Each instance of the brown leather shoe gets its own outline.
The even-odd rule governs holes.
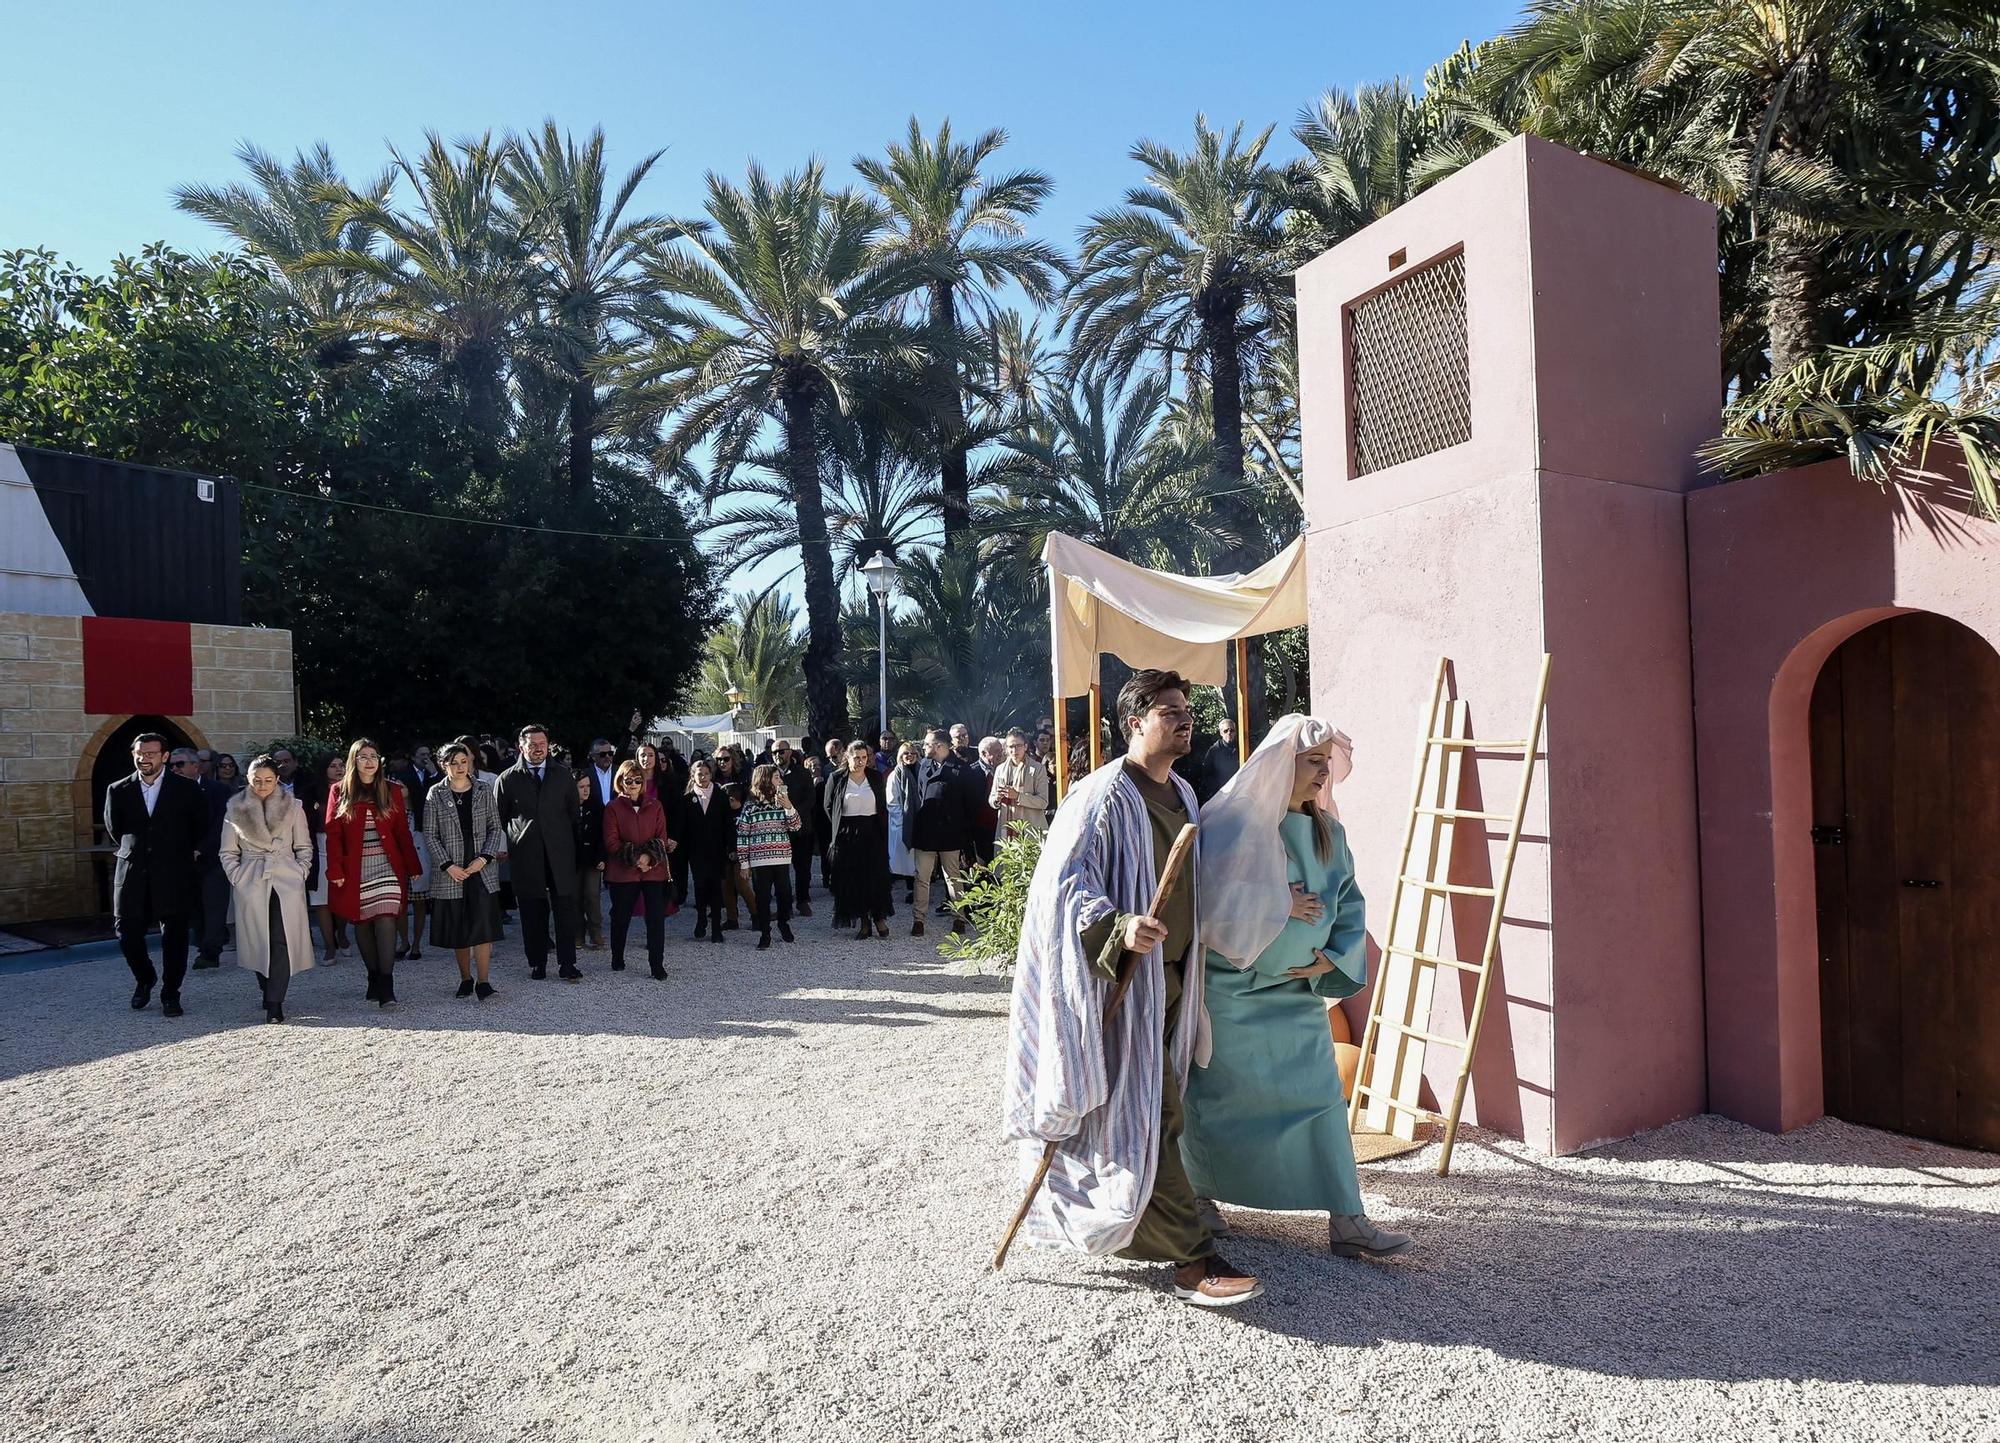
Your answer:
[[[910,933],[911,937],[922,937],[926,935],[926,926],[924,920],[920,917],[913,922]]]
[[[1234,1269],[1217,1254],[1174,1269],[1173,1292],[1176,1298],[1201,1307],[1230,1307],[1263,1295],[1263,1286],[1257,1278]]]
[[[874,923],[876,935],[880,938],[886,938],[891,934],[887,920],[877,918]]]

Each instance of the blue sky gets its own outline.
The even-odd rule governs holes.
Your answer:
[[[351,178],[374,174],[391,143],[414,150],[427,127],[454,136],[537,126],[546,116],[579,133],[601,124],[620,174],[649,149],[668,147],[637,199],[640,213],[696,214],[707,169],[738,177],[751,157],[784,171],[817,154],[843,178],[856,153],[875,153],[916,114],[929,129],[947,115],[962,134],[999,126],[1012,136],[998,163],[1047,171],[1056,185],[1037,232],[1068,247],[1079,224],[1141,178],[1125,152],[1140,137],[1186,146],[1197,111],[1218,123],[1278,124],[1275,156],[1292,152],[1285,128],[1323,89],[1421,72],[1461,42],[1496,34],[1517,16],[1516,0],[1439,0],[1388,6],[1354,0],[1125,3],[1029,0],[995,6],[892,0],[828,4],[450,3],[250,4],[95,5],[0,0],[0,30],[11,54],[0,131],[0,249],[42,245],[91,270],[154,239],[205,250],[215,234],[171,204],[176,184],[238,180],[237,145],[247,139],[282,157],[324,139]]]
[[[42,244],[91,269],[156,238],[201,248],[210,233],[171,206],[176,183],[237,179],[233,150],[246,138],[282,156],[323,139],[352,176],[379,168],[388,142],[415,147],[428,127],[452,136],[535,125],[548,116],[579,132],[601,123],[621,170],[649,148],[669,147],[641,199],[658,212],[695,211],[706,169],[737,175],[751,156],[780,171],[818,153],[834,171],[900,132],[913,112],[929,126],[945,115],[963,132],[999,125],[1013,136],[1001,160],[1046,170],[1057,182],[1043,233],[1067,241],[1081,221],[1137,178],[1124,151],[1140,136],[1184,144],[1197,110],[1219,122],[1288,123],[1321,89],[1421,71],[1464,39],[1494,34],[1514,18],[1517,4],[1450,0],[1390,6],[1347,0],[1317,3],[1010,3],[701,4],[354,3],[343,7],[204,3],[105,6],[0,0],[0,30],[12,55],[0,142],[0,249]]]

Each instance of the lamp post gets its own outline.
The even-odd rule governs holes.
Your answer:
[[[729,728],[732,733],[741,731],[738,715],[747,694],[733,681],[724,693],[729,703]]]
[[[889,729],[888,716],[886,638],[887,600],[895,579],[895,565],[880,549],[860,568],[878,604],[878,687],[879,717],[878,736]]]

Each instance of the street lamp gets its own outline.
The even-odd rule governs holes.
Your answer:
[[[738,685],[732,682],[724,693],[730,707],[729,716],[730,730],[740,731],[738,714],[747,695]]]
[[[878,604],[878,646],[879,676],[878,681],[879,721],[878,735],[889,730],[888,715],[886,637],[887,601],[895,579],[895,565],[880,549],[860,568]]]

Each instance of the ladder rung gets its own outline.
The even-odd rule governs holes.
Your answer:
[[[1378,1026],[1425,1042],[1462,1049],[1465,1045],[1465,1039],[1441,1036],[1409,1026],[1379,1018]]]
[[[1476,820],[1512,824],[1513,815],[1460,809],[1426,807],[1420,806],[1415,809],[1418,814],[1453,820]]]
[[[1405,874],[1398,877],[1399,882],[1426,890],[1458,895],[1497,897],[1497,891],[1491,887],[1481,887],[1438,882]]]
[[[1355,1094],[1373,1098],[1388,1110],[1403,1112],[1441,1124],[1449,1123],[1444,1115],[1427,1108],[1412,1104],[1404,1104],[1391,1097],[1379,1095],[1372,1086],[1362,1084],[1357,1081],[1354,1087]]]
[[[1384,955],[1396,955],[1406,957],[1418,962],[1432,965],[1448,967],[1467,972],[1477,973],[1483,970],[1480,964],[1467,962],[1460,959],[1429,954],[1410,948],[1399,946],[1389,946],[1382,949]]]
[[[1526,740],[1490,740],[1437,735],[1426,738],[1429,745],[1453,748],[1466,748],[1491,751],[1510,750],[1524,750],[1528,744]]]

